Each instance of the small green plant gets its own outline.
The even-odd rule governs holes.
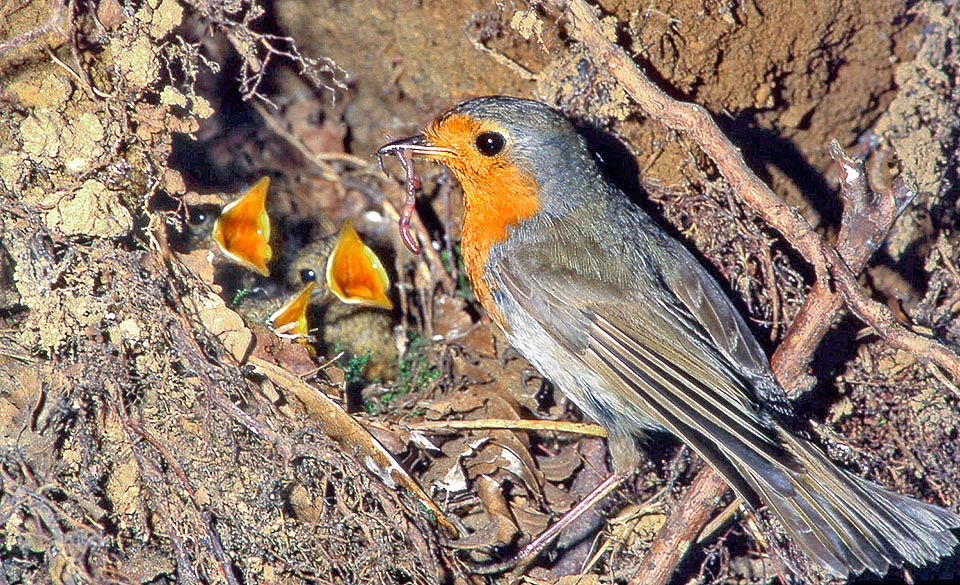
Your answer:
[[[417,391],[427,388],[440,377],[440,371],[429,359],[430,342],[415,332],[411,332],[408,337],[409,343],[407,351],[400,361],[398,368],[398,375],[392,391],[384,395],[384,399],[389,394],[393,397],[413,391]]]
[[[360,384],[364,381],[364,373],[371,357],[371,352],[366,352],[362,355],[350,354],[343,369],[346,383],[350,386]]]
[[[237,306],[242,299],[252,293],[254,289],[245,287],[237,290],[234,295],[230,302],[230,306]]]
[[[424,390],[440,378],[440,370],[431,362],[430,349],[430,342],[414,331],[408,334],[408,349],[398,365],[398,373],[395,382],[381,394],[375,398],[365,399],[361,407],[371,416],[389,410],[390,405],[397,397],[410,393]],[[346,380],[350,381],[349,362],[345,370]]]

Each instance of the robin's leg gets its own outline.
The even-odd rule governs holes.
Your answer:
[[[618,472],[611,475],[595,488],[580,502],[563,515],[560,519],[523,548],[513,557],[505,561],[474,567],[475,572],[483,574],[493,574],[502,573],[512,569],[519,576],[553,540],[557,538],[561,532],[616,488],[629,476],[632,472]]]

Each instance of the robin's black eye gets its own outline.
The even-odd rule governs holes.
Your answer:
[[[302,282],[307,283],[316,281],[317,276],[314,270],[310,269],[301,269],[299,273],[301,278]]]
[[[495,132],[483,132],[477,136],[475,142],[477,150],[483,155],[490,157],[494,156],[501,152],[505,145],[506,141],[503,135]]]

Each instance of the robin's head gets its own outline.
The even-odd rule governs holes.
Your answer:
[[[441,115],[420,134],[388,144],[377,153],[382,155],[405,150],[445,165],[451,169],[463,187],[467,212],[486,210],[516,216],[513,220],[522,220],[525,213],[531,215],[539,210],[551,211],[572,205],[571,194],[584,190],[569,189],[573,183],[599,175],[582,138],[564,116],[549,106],[537,101],[501,96],[475,98],[462,103]]]

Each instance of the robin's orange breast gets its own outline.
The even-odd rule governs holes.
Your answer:
[[[443,156],[440,161],[450,168],[460,181],[464,194],[464,215],[462,223],[461,248],[465,269],[479,302],[501,328],[507,327],[499,310],[493,301],[489,281],[483,275],[491,246],[507,240],[511,227],[534,216],[540,209],[537,183],[532,176],[510,162],[506,152],[484,157],[474,146],[478,136],[495,132],[499,129],[466,115],[450,115],[435,122],[423,132],[433,146],[455,152],[456,156]]]

